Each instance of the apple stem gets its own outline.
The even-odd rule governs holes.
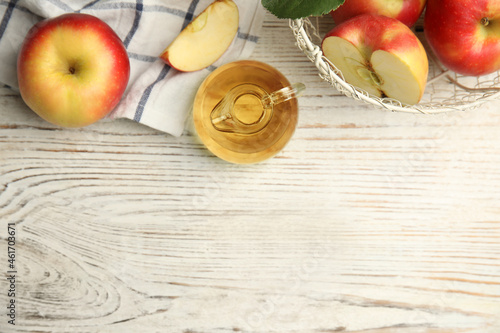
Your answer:
[[[480,22],[482,22],[480,23],[484,26],[488,26],[490,21],[489,20],[487,17],[483,17]]]
[[[74,67],[72,65],[69,69],[70,74],[75,74],[76,71]]]

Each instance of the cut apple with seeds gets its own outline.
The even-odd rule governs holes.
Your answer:
[[[163,61],[172,67],[180,71],[188,72],[200,70],[209,66],[221,57],[231,44],[237,34],[239,23],[239,13],[237,5],[231,0],[216,0],[211,4],[191,22],[186,27],[162,53],[160,57]]]
[[[428,62],[425,50],[415,34],[406,26],[397,20],[383,16],[364,14],[351,19],[337,26],[324,37],[322,48],[325,55],[342,73],[346,82],[365,91],[374,96],[393,98],[405,104],[413,105],[419,102],[424,92],[428,73]]]

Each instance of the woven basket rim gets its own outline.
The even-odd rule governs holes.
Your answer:
[[[290,19],[289,24],[296,40],[296,44],[316,67],[321,78],[329,83],[340,92],[349,97],[375,106],[393,111],[420,113],[439,113],[453,111],[462,111],[476,108],[486,102],[496,100],[500,97],[500,87],[492,86],[474,89],[480,91],[484,91],[480,96],[476,96],[471,100],[467,100],[448,102],[428,102],[411,105],[404,104],[399,101],[393,99],[374,96],[346,82],[343,78],[341,71],[325,57],[320,46],[315,44],[311,39],[311,32],[317,34],[316,28],[311,22],[309,17],[298,19]],[[429,79],[426,88],[438,80],[446,78],[450,79],[450,71],[444,71],[438,75]],[[500,73],[498,73],[496,78],[500,78]],[[455,85],[461,85],[456,80]],[[317,38],[322,38],[318,34]],[[449,83],[452,87],[454,83]]]

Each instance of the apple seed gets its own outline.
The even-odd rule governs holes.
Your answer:
[[[380,77],[374,72],[364,67],[359,67],[357,70],[358,75],[366,81],[371,82],[378,86],[381,86],[383,82],[382,81]]]

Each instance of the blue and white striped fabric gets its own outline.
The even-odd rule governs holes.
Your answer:
[[[228,62],[249,57],[257,41],[264,15],[264,11],[259,0],[234,0],[238,6],[240,14],[240,26],[237,36],[228,50],[213,66],[197,72],[181,73],[164,64],[158,57],[163,50],[193,18],[206,8],[214,0],[0,0],[0,82],[17,91],[16,61],[19,48],[26,34],[33,24],[43,19],[57,16],[69,12],[80,12],[97,16],[110,25],[120,37],[126,46],[131,64],[131,76],[127,90],[122,100],[108,118],[128,118],[176,136],[181,135],[197,89],[206,76],[217,67]]]

